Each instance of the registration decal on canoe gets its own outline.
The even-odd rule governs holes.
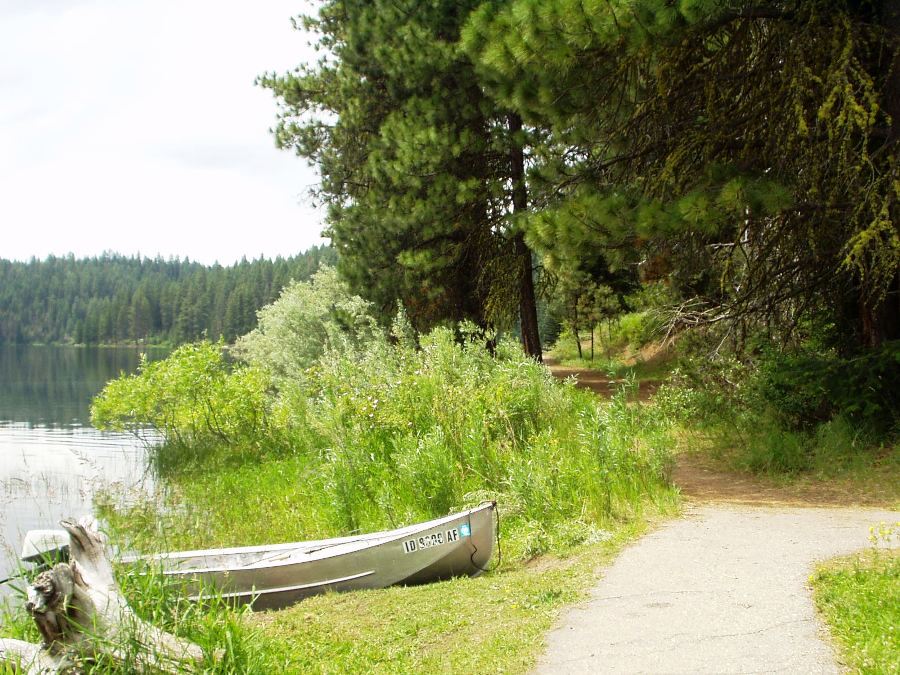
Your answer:
[[[436,532],[411,539],[403,541],[404,553],[411,553],[420,550],[458,541],[460,538],[470,536],[471,532],[470,528],[466,523],[457,528],[456,527],[443,531]]]

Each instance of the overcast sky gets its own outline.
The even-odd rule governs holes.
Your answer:
[[[309,7],[301,0],[0,0],[0,258],[25,259],[53,254],[97,255],[108,250],[126,254],[176,256],[227,264],[244,257],[292,255],[320,242],[321,215],[312,209],[305,192],[317,179],[314,171],[290,152],[276,150],[268,130],[275,122],[276,105],[271,93],[253,85],[254,77],[267,70],[285,71],[313,57],[305,36],[291,29],[290,18]]]

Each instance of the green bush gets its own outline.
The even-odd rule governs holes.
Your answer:
[[[634,348],[639,348],[655,340],[660,339],[664,332],[663,322],[660,314],[652,309],[647,311],[635,312],[622,315],[618,320],[614,328],[613,342],[629,345]]]
[[[268,379],[260,369],[253,367],[231,368],[223,355],[223,345],[205,341],[181,346],[166,359],[150,362],[142,355],[138,373],[111,381],[94,400],[91,407],[92,422],[96,427],[121,431],[139,426],[153,428],[168,442],[201,444],[214,441],[246,443],[267,434],[269,412]]]
[[[681,423],[708,436],[716,453],[727,455],[736,468],[762,473],[781,474],[814,473],[824,478],[861,472],[897,461],[898,455],[892,446],[896,441],[898,419],[896,383],[900,374],[895,372],[895,354],[889,346],[880,352],[853,360],[841,359],[832,355],[804,353],[784,354],[765,352],[756,365],[730,357],[685,359],[674,377],[689,404],[680,407]]]
[[[885,345],[879,350],[850,359],[811,353],[783,354],[768,354],[761,361],[758,373],[751,383],[751,392],[761,403],[766,405],[787,428],[806,429],[839,416],[882,436],[896,430],[900,413],[900,341]]]
[[[152,528],[166,526],[169,545],[249,544],[275,536],[291,539],[383,528],[437,516],[488,498],[499,499],[505,513],[507,542],[516,555],[528,555],[591,537],[598,525],[638,513],[646,499],[666,500],[671,442],[668,420],[617,398],[602,407],[592,395],[556,381],[545,368],[524,355],[517,344],[502,340],[492,355],[477,331],[440,329],[420,338],[420,346],[374,338],[363,352],[327,349],[314,366],[298,373],[278,390],[267,390],[245,372],[262,373],[254,364],[237,367],[219,386],[240,401],[256,400],[259,411],[222,400],[217,414],[227,419],[246,417],[267,422],[255,427],[253,443],[269,456],[265,462],[221,472],[215,459],[246,455],[245,441],[227,443],[210,436],[214,457],[191,458],[196,444],[169,442],[156,451],[182,502],[164,507],[165,515],[136,517]],[[95,406],[95,423],[124,418],[133,424],[154,410],[132,407],[133,391],[147,397],[157,371],[149,369],[110,384]],[[171,437],[199,439],[196,417],[185,413],[170,417]],[[168,394],[183,397],[171,407],[190,410],[198,402],[193,389],[181,388]],[[182,353],[176,352],[159,370],[187,368]],[[216,367],[203,360],[196,364],[219,374],[228,368],[221,354]],[[219,352],[207,344],[192,347],[210,358]]]
[[[358,296],[350,294],[348,286],[339,278],[335,268],[324,266],[307,282],[293,282],[284,289],[278,299],[258,311],[258,327],[238,340],[232,350],[237,356],[264,368],[279,380],[291,380],[296,372],[312,366],[328,349],[346,352],[362,348],[370,341],[378,337],[379,331],[376,320],[372,317],[371,304]]]

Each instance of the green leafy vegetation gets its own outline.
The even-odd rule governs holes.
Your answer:
[[[201,645],[208,657],[203,673],[348,672],[417,673],[427,671],[458,673],[481,672],[523,672],[532,667],[542,646],[543,638],[562,608],[582,597],[596,580],[597,566],[609,562],[622,546],[643,532],[644,524],[636,522],[618,527],[615,534],[598,543],[584,544],[568,549],[564,557],[549,555],[524,563],[506,564],[499,570],[474,579],[462,578],[416,587],[402,587],[314,597],[283,611],[258,614],[234,610],[214,600],[201,607],[175,598],[158,576],[118,570],[117,577],[126,597],[142,618]],[[32,622],[23,612],[0,611],[3,636],[35,641],[40,639]],[[90,670],[94,673],[132,672],[127,663],[124,667],[102,661]],[[138,644],[122,645],[127,660],[137,654]]]
[[[751,394],[758,402],[765,402],[783,425],[789,428],[806,428],[841,416],[858,428],[880,436],[900,431],[895,425],[900,421],[900,393],[896,384],[900,381],[900,341],[886,343],[880,347],[851,359],[821,352],[797,351],[787,354],[765,354],[750,384]]]
[[[681,360],[675,376],[690,402],[684,408],[684,425],[691,430],[691,438],[712,455],[736,469],[787,477],[814,476],[821,479],[855,476],[864,483],[877,474],[895,500],[900,495],[888,477],[898,469],[896,385],[898,376],[895,345],[890,343],[865,357],[849,360],[820,352],[815,356],[764,352],[751,362],[731,358]]]
[[[203,648],[205,660],[195,672],[222,673],[254,673],[285,672],[287,644],[268,639],[264,631],[248,619],[249,611],[238,611],[220,599],[212,599],[201,606],[175,596],[164,578],[152,570],[133,567],[118,568],[116,579],[129,604],[141,618],[167,631],[175,632]],[[120,674],[149,671],[141,667],[147,646],[135,635],[117,644],[117,659],[91,653],[83,655],[84,667],[80,672]],[[30,616],[16,603],[0,604],[0,635],[40,644],[41,637]],[[0,664],[0,673],[13,675],[17,670],[5,670]]]
[[[765,340],[750,341],[754,346],[742,353],[724,344],[720,334],[682,333],[664,349],[648,339],[654,332],[642,330],[647,316],[657,316],[653,309],[618,317],[603,334],[604,352],[591,361],[587,356],[587,341],[583,339],[581,358],[575,349],[575,337],[565,330],[549,353],[564,369],[581,370],[582,382],[604,396],[640,385],[664,384],[661,393],[679,427],[677,452],[692,455],[690,461],[712,469],[752,473],[782,485],[826,487],[831,499],[840,493],[849,502],[895,504],[900,498],[900,487],[895,480],[900,464],[896,384],[900,379],[895,341],[850,359],[811,343],[780,352]]]
[[[574,597],[581,573],[537,574],[523,561],[553,551],[593,557],[590,542],[623,532],[674,503],[669,481],[674,432],[736,468],[779,477],[896,476],[900,371],[900,183],[897,178],[900,96],[900,4],[883,0],[762,3],[648,0],[328,0],[298,22],[325,56],[284,75],[266,74],[258,81],[278,99],[277,144],[317,164],[322,180],[317,190],[340,261],[305,283],[319,259],[301,275],[262,260],[231,271],[112,258],[90,262],[82,288],[99,279],[92,295],[53,294],[75,262],[1,263],[2,341],[192,340],[204,335],[238,343],[199,341],[110,384],[93,405],[94,421],[107,428],[153,425],[166,439],[154,456],[164,487],[158,502],[105,511],[114,532],[139,550],[265,542],[389,528],[495,497],[502,504],[509,569],[483,579],[311,601],[266,623],[262,636],[228,613],[208,624],[214,643],[233,633],[253,664],[234,655],[235,669],[460,670],[525,669],[553,609]],[[624,394],[600,403],[589,394],[555,382],[539,364],[541,328],[556,336],[555,357],[601,367],[611,379],[671,377],[649,405],[628,403]],[[663,334],[675,338],[678,360],[624,359]],[[487,622],[468,608],[474,592],[482,593],[508,621]],[[875,595],[897,575],[894,558],[874,566]],[[445,638],[484,634],[488,622],[491,639],[448,649]],[[461,608],[451,614],[434,608],[441,589]],[[149,274],[101,276],[102,267],[146,269]],[[431,602],[419,622],[397,607]],[[164,624],[182,612],[170,606],[157,617]],[[309,651],[281,649],[301,637]],[[286,286],[279,300],[251,316]]]
[[[307,280],[322,263],[334,262],[336,256],[332,248],[314,247],[308,251],[289,258],[245,260],[230,266],[207,266],[180,259],[151,259],[108,254],[95,258],[54,257],[26,262],[0,260],[0,344],[62,343],[103,344],[143,342],[177,344],[207,336],[212,339],[222,337],[230,341],[255,327],[257,309],[273,301],[291,280]]]
[[[727,325],[737,340],[762,328],[776,343],[790,342],[812,325],[846,356],[900,337],[900,241],[896,143],[900,101],[896,94],[900,80],[900,15],[894,2],[835,2],[828,0],[776,3],[631,1],[592,2],[515,0],[480,3],[464,29],[462,43],[485,87],[497,100],[517,111],[528,124],[547,132],[536,152],[531,184],[542,197],[525,219],[526,240],[564,274],[581,271],[610,286],[614,277],[666,282],[675,296],[670,311],[672,326]]]
[[[275,615],[243,617],[182,607],[168,597],[149,603],[154,621],[213,649],[233,639],[236,663],[250,672],[280,669],[414,672],[435,668],[458,672],[474,669],[525,669],[532,663],[557,609],[574,600],[593,578],[594,565],[639,531],[648,519],[677,510],[677,498],[669,483],[672,415],[666,407],[633,406],[622,395],[602,404],[592,394],[559,382],[509,339],[494,340],[470,323],[417,336],[401,313],[388,336],[376,329],[365,304],[326,268],[307,282],[292,285],[262,315],[259,327],[239,342],[240,362],[230,362],[220,344],[204,342],[179,347],[165,360],[143,364],[139,373],[112,381],[93,403],[93,422],[109,429],[151,424],[166,440],[155,452],[155,465],[167,486],[155,500],[118,508],[112,498],[102,511],[119,543],[146,551],[285,541],[383,529],[423,520],[492,498],[501,504],[503,567],[479,579],[461,579],[432,586],[317,598]]]
[[[894,673],[900,671],[900,573],[900,552],[896,549],[881,547],[880,537],[887,539],[895,536],[900,523],[890,525],[883,523],[872,528],[876,545],[869,551],[833,560],[819,566],[810,579],[817,607],[829,625],[833,636],[839,644],[844,663],[853,673]]]
[[[600,407],[592,394],[561,385],[514,344],[502,339],[491,354],[476,327],[440,328],[417,339],[400,318],[390,341],[362,318],[347,323],[347,306],[364,307],[358,299],[334,304],[335,278],[325,271],[308,283],[291,287],[268,311],[258,330],[242,339],[242,351],[250,363],[228,366],[220,345],[202,343],[181,347],[166,360],[145,364],[139,373],[111,382],[93,403],[93,421],[100,427],[121,429],[133,425],[152,425],[167,441],[156,451],[157,465],[173,487],[170,505],[132,514],[132,520],[154,526],[148,537],[166,537],[156,545],[189,547],[311,538],[360,530],[376,530],[430,518],[493,497],[503,504],[507,549],[513,557],[526,557],[591,539],[601,527],[637,516],[646,503],[672,504],[668,484],[671,442],[668,417],[632,407],[621,396]],[[310,362],[308,348],[295,351],[292,342],[278,338],[288,324],[310,342],[320,339],[321,356]],[[359,341],[359,325],[369,339]]]
[[[487,96],[475,75],[473,62],[459,49],[460,30],[480,0],[453,0],[423,4],[414,0],[326,1],[298,22],[331,57],[282,75],[266,74],[259,81],[277,97],[280,112],[274,135],[278,144],[317,164],[322,180],[315,195],[328,206],[328,232],[340,254],[339,269],[353,290],[373,302],[378,319],[386,324],[401,303],[415,329],[425,331],[445,321],[472,320],[480,325],[507,329],[518,318],[525,351],[540,358],[531,252],[514,218],[527,209],[528,191],[525,179],[525,150],[535,139],[516,113]]]

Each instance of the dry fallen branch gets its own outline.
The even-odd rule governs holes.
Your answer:
[[[102,535],[88,522],[63,521],[61,525],[70,535],[70,562],[58,564],[37,576],[27,590],[26,608],[33,618],[43,639],[42,646],[16,640],[0,640],[0,663],[17,663],[28,675],[40,673],[55,673],[77,669],[77,665],[104,657],[121,662],[127,658],[130,667],[157,672],[180,672],[203,661],[203,652],[199,646],[164,631],[140,619],[127,603],[115,581],[111,564],[106,554]]]

